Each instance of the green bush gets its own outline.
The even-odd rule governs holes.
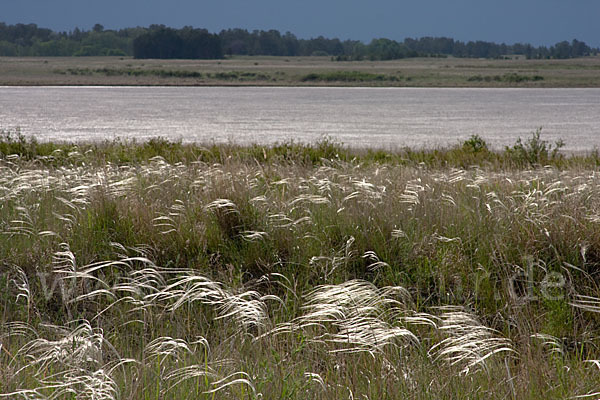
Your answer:
[[[467,82],[493,82],[519,83],[533,81],[540,81],[544,80],[544,77],[539,75],[530,76],[528,75],[522,75],[515,73],[508,73],[503,75],[489,75],[483,76],[478,74],[467,78]]]
[[[511,160],[519,164],[530,164],[528,165],[542,164],[562,158],[560,150],[564,145],[564,141],[561,139],[555,142],[553,146],[546,141],[541,139],[541,135],[542,127],[533,132],[531,138],[527,139],[524,143],[520,137],[512,147],[505,147],[505,155]]]
[[[311,82],[318,81],[333,82],[337,81],[342,82],[366,82],[389,81],[397,81],[398,79],[396,76],[383,74],[376,74],[357,71],[333,71],[335,72],[319,73],[309,73],[301,78],[301,82]]]
[[[18,127],[15,131],[3,130],[0,131],[0,154],[5,156],[14,154],[23,157],[31,156],[32,155],[37,144],[36,138],[27,139]]]
[[[483,151],[487,151],[488,149],[487,142],[486,144],[485,140],[478,135],[475,134],[465,141],[462,146],[463,150],[473,153],[477,153]]]

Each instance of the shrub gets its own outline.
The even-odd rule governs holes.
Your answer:
[[[553,145],[555,146],[549,145],[547,141],[541,139],[541,135],[542,127],[533,132],[531,138],[523,142],[520,136],[512,147],[506,147],[505,153],[509,159],[520,164],[527,164],[531,165],[547,163],[550,159],[553,161],[563,156],[559,152],[562,147],[564,147],[564,143],[562,139],[557,140]]]
[[[487,144],[484,139],[479,136],[475,134],[476,135],[471,135],[471,137],[464,142],[462,146],[463,150],[468,152],[475,153],[488,150]]]
[[[318,81],[322,81],[331,82],[335,81],[344,82],[363,82],[386,81],[397,81],[398,79],[396,76],[383,74],[376,74],[357,71],[333,71],[335,72],[319,73],[309,73],[301,78],[301,82]]]
[[[37,144],[37,140],[33,137],[28,140],[18,127],[15,131],[5,130],[0,130],[0,155],[9,155],[16,154],[22,157],[31,157]]]

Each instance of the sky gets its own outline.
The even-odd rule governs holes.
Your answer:
[[[464,41],[480,40],[511,44],[518,42],[536,45],[551,45],[563,40],[579,39],[594,47],[600,47],[600,0],[334,0],[99,0],[0,0],[0,21],[8,24],[31,23],[58,31],[69,31],[77,27],[88,30],[97,22],[109,29],[160,24],[178,28],[188,25],[214,32],[229,28],[235,28],[290,31],[300,38],[322,37],[361,40],[367,42],[374,38],[383,37],[400,41],[407,37],[444,36]]]

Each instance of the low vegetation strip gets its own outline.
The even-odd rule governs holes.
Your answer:
[[[206,73],[198,71],[180,70],[152,69],[124,69],[102,68],[91,69],[89,68],[69,68],[65,70],[55,70],[54,73],[59,74],[66,74],[78,76],[90,76],[94,75],[115,76],[151,77],[172,78],[189,78],[206,79],[229,80],[267,80],[272,79],[267,74],[244,71],[234,71]]]
[[[544,77],[540,75],[522,75],[515,73],[509,73],[502,75],[475,75],[468,78],[467,81],[472,82],[493,82],[491,81],[499,82],[503,82],[516,83],[534,81],[532,82],[544,80]]]
[[[333,82],[380,82],[389,81],[394,82],[400,80],[400,78],[394,75],[378,74],[356,71],[333,71],[335,72],[313,73],[309,73],[301,78],[301,82],[312,82],[316,81]]]
[[[560,152],[564,144],[561,139],[552,144],[541,137],[541,127],[525,140],[520,138],[511,146],[507,146],[501,151],[490,150],[486,142],[479,135],[474,135],[458,146],[426,150],[417,150],[406,148],[393,152],[374,149],[350,149],[333,140],[326,138],[312,145],[292,142],[275,144],[271,146],[238,146],[234,144],[210,145],[176,143],[162,138],[154,138],[144,142],[118,140],[95,143],[71,143],[39,142],[34,138],[26,136],[19,131],[0,131],[0,156],[17,158],[22,161],[32,162],[55,167],[73,162],[71,154],[82,156],[82,161],[89,165],[102,165],[107,162],[119,165],[129,165],[149,161],[154,157],[160,157],[171,163],[222,163],[233,159],[243,163],[250,162],[296,164],[307,166],[320,166],[329,164],[332,159],[342,162],[354,162],[366,165],[379,164],[394,166],[425,166],[431,168],[468,168],[474,165],[484,166],[488,169],[499,170],[547,165],[560,169],[575,168],[595,168],[600,165],[600,155],[595,148],[587,154],[567,155]]]
[[[89,77],[94,76],[117,77],[123,76],[130,77],[147,77],[170,78],[247,82],[278,81],[282,73],[271,74],[259,72],[241,71],[203,72],[196,70],[157,69],[112,68],[78,68],[56,69],[52,72],[59,75],[84,76]],[[363,83],[372,84],[383,83],[392,84],[404,81],[409,83],[413,78],[394,74],[371,73],[359,71],[331,71],[329,72],[314,72],[300,76],[297,81],[303,83]],[[478,74],[466,78],[466,82],[504,83],[514,84],[543,81],[544,77],[540,75],[525,75],[514,73],[509,73],[501,75],[484,75]]]
[[[166,60],[146,59],[140,60],[124,57],[89,57],[5,58],[0,61],[0,85],[11,86],[38,85],[49,86],[72,85],[192,85],[232,85],[261,86],[266,85],[289,86],[321,86],[325,85],[344,86],[432,87],[538,87],[542,88],[563,87],[600,87],[600,76],[597,72],[600,67],[600,58],[596,57],[568,60],[528,60],[521,58],[497,60],[478,60],[458,58],[426,58],[389,61],[335,62],[329,57],[266,57],[237,56],[219,60]]]
[[[255,399],[262,398],[321,399],[358,398],[567,398],[597,394],[600,352],[595,342],[599,329],[600,290],[596,284],[600,265],[600,179],[597,155],[561,156],[561,143],[547,144],[539,131],[500,152],[492,152],[477,135],[454,148],[426,152],[404,151],[397,154],[351,150],[329,140],[313,145],[288,144],[250,147],[185,145],[166,141],[56,144],[37,142],[15,132],[4,133],[0,141],[0,396],[11,398],[53,399],[77,397],[100,399],[160,398]]]
[[[89,69],[91,68],[69,68],[65,70],[56,69],[54,73],[63,75],[86,76],[101,75],[110,77],[119,76],[146,77],[175,78],[188,78],[221,80],[250,81],[258,81],[277,80],[268,73],[242,71],[207,72],[184,70],[150,69],[125,69],[103,68]],[[299,82],[344,82],[348,83],[365,82],[397,82],[403,79],[396,75],[368,73],[359,71],[333,71],[335,72],[311,73],[304,75],[299,78]]]

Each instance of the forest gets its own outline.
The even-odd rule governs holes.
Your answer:
[[[552,46],[535,46],[526,43],[500,44],[484,41],[471,41],[465,42],[445,37],[406,38],[401,41],[384,38],[376,38],[367,43],[357,40],[343,40],[320,36],[308,39],[299,38],[291,32],[282,33],[276,30],[263,30],[229,29],[216,33],[187,26],[179,29],[158,25],[110,30],[97,23],[91,30],[74,29],[68,32],[58,32],[32,24],[22,24],[8,25],[0,22],[0,56],[131,56],[138,58],[216,59],[236,55],[265,56],[329,56],[338,61],[375,60],[388,60],[415,57],[439,57],[484,58],[497,59],[512,55],[520,55],[530,59],[563,59],[597,55],[600,49],[588,46],[585,42],[574,39],[570,41],[561,41]]]

